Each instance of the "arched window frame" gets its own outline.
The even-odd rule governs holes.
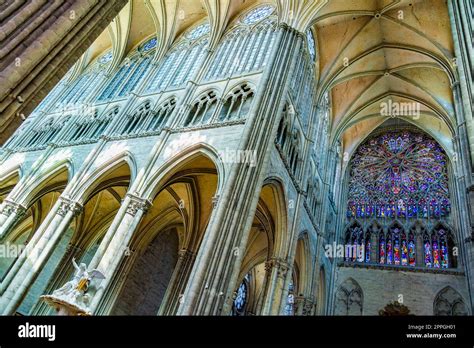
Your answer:
[[[56,107],[66,107],[87,101],[89,99],[94,95],[98,87],[105,78],[105,75],[112,58],[111,51],[107,51],[90,63],[80,75],[70,83],[68,87],[55,104]]]
[[[73,143],[84,143],[96,141],[104,134],[111,121],[116,117],[119,112],[119,107],[116,106],[110,110],[99,114],[98,110],[95,110],[93,114],[84,116],[74,123],[74,125],[68,133],[67,140]]]
[[[249,110],[251,106],[251,102],[254,95],[254,91],[253,87],[246,83],[244,83],[232,89],[223,100],[220,105],[218,115],[218,119],[213,121],[221,122],[225,122],[229,121],[238,120],[245,118],[245,111]]]
[[[145,92],[150,93],[154,93],[166,90],[171,87],[176,88],[182,87],[189,79],[194,77],[196,71],[201,65],[204,59],[209,41],[210,27],[208,22],[205,20],[196,24],[183,33],[176,41],[175,43],[152,72],[150,80],[145,88]],[[201,28],[206,27],[207,23],[208,30],[200,31],[199,35],[192,35]]]
[[[119,126],[118,134],[122,136],[131,136],[139,134],[143,126],[146,119],[150,117],[153,113],[152,103],[150,100],[146,100],[138,105],[132,112],[126,115],[121,123],[120,128]]]
[[[215,91],[211,90],[204,93],[200,95],[192,105],[193,105],[191,109],[187,114],[186,118],[183,125],[185,127],[190,127],[207,124],[211,121],[216,110],[217,104],[217,96]]]
[[[250,284],[251,278],[250,280],[251,274],[247,273],[244,278],[237,288],[235,293],[235,297],[232,306],[232,316],[242,316],[246,314],[246,311],[249,300]]]
[[[149,117],[144,121],[142,129],[145,132],[150,133],[157,132],[161,131],[164,127],[168,125],[171,116],[176,106],[176,98],[171,97],[159,105],[158,109],[154,113],[153,111]]]
[[[21,142],[18,143],[17,148],[25,150],[37,149],[46,146],[55,141],[59,140],[59,135],[71,118],[70,114],[58,117],[50,116],[45,121],[35,125],[35,126],[26,133]]]
[[[248,11],[240,16],[226,33],[217,48],[211,60],[212,61],[205,75],[204,80],[208,81],[219,78],[231,77],[236,74],[242,74],[260,70],[265,67],[269,53],[274,45],[277,19],[273,5],[262,5]],[[260,8],[272,8],[271,12],[265,17],[256,19],[255,21],[246,21],[245,17]]]
[[[130,93],[139,89],[143,80],[144,80],[151,70],[153,57],[155,53],[157,40],[155,36],[154,36],[145,40],[128,55],[123,61],[120,66],[111,76],[98,96],[96,101],[105,101],[125,97]],[[149,44],[154,42],[154,45]]]

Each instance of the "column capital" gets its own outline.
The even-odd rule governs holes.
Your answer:
[[[60,197],[60,205],[58,210],[57,213],[58,214],[64,217],[69,211],[73,212],[73,216],[77,216],[78,215],[82,212],[83,208],[83,206],[79,203],[68,198],[64,197]]]
[[[312,297],[300,296],[296,296],[295,299],[295,310],[304,316],[308,316],[311,315],[316,304],[316,302]]]
[[[127,195],[130,199],[126,212],[134,217],[138,211],[138,210],[142,210],[144,214],[145,213],[146,213],[150,207],[151,207],[152,203],[149,199],[143,198],[133,194],[129,193],[127,193]]]
[[[285,260],[281,258],[271,258],[271,259],[265,262],[265,269],[267,272],[271,272],[274,267],[277,271],[277,276],[284,279],[291,268],[291,265]]]
[[[303,33],[289,24],[285,22],[280,22],[277,27],[277,28],[281,30],[281,29],[286,30],[293,33],[298,37],[301,39],[304,39],[305,37],[304,33]]]
[[[26,211],[26,207],[20,204],[10,200],[5,199],[7,200],[4,201],[4,205],[0,213],[9,216],[13,213],[17,215],[18,216],[22,216]]]
[[[184,249],[179,250],[178,254],[178,258],[183,260],[193,258],[195,255],[195,253],[188,249]]]
[[[219,194],[215,194],[212,198],[212,207],[215,209],[216,208],[219,201],[220,196]]]

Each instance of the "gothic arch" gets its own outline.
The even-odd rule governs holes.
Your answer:
[[[37,314],[46,314],[50,313],[51,308],[41,301],[37,301],[38,294],[45,293],[50,293],[66,282],[74,272],[72,265],[72,257],[79,261],[77,262],[88,264],[96,257],[101,257],[102,251],[99,250],[103,240],[112,224],[122,204],[130,185],[131,169],[129,165],[130,158],[123,154],[104,162],[90,174],[84,177],[76,187],[77,191],[67,194],[68,199],[79,202],[81,208],[62,231],[49,255],[44,261],[46,265],[31,286],[18,309],[20,313]],[[80,192],[80,195],[75,195],[74,192]]]
[[[287,204],[288,200],[284,188],[283,182],[280,178],[274,177],[270,177],[265,179],[262,186],[262,192],[265,188],[269,188],[271,191],[273,203],[276,205],[272,214],[275,226],[274,229],[274,245],[272,253],[272,257],[285,257],[286,252],[285,247],[288,242],[288,237],[287,233],[288,225],[288,211]]]
[[[326,296],[327,290],[326,277],[325,268],[323,264],[320,268],[319,275],[318,291],[318,295],[316,303],[317,303],[318,314],[323,316],[326,312]]]
[[[171,153],[170,156],[165,156],[163,164],[158,167],[153,173],[149,175],[149,179],[143,184],[144,190],[143,195],[149,199],[152,199],[163,187],[166,183],[176,172],[178,168],[183,167],[197,157],[203,156],[211,161],[217,172],[217,177],[218,181],[216,193],[217,194],[222,191],[222,186],[225,181],[225,172],[224,165],[221,160],[216,149],[208,144],[200,142],[188,146],[176,153]],[[176,145],[177,148],[181,145],[178,138]]]
[[[462,296],[455,289],[450,286],[446,286],[438,292],[434,300],[433,307],[433,311],[434,315],[442,316],[465,315],[469,315],[468,307],[465,302]]]
[[[6,168],[1,168],[3,169],[0,173],[0,185],[2,185],[7,182],[11,180],[12,178],[16,176],[20,180],[23,176],[23,171],[22,166],[20,163],[16,163]]]
[[[41,195],[43,189],[47,188],[49,181],[50,182],[59,176],[63,177],[65,172],[66,173],[65,177],[61,179],[62,183],[61,182],[58,188],[62,190],[66,187],[66,183],[70,181],[73,175],[73,166],[72,162],[68,159],[60,161],[52,165],[47,168],[41,168],[39,172],[35,173],[31,176],[24,178],[29,181],[26,184],[24,191],[16,193],[23,205],[28,206],[40,193]],[[28,185],[30,181],[36,180],[34,179],[40,179],[39,182],[34,185]]]
[[[0,206],[4,200],[12,191],[21,179],[22,177],[21,168],[19,164],[17,167],[10,168],[4,171],[0,176]]]
[[[335,315],[363,315],[363,293],[362,289],[358,283],[352,278],[348,278],[340,285],[335,295]]]
[[[106,177],[113,174],[122,168],[126,168],[126,175],[128,178],[129,182],[133,182],[134,178],[136,178],[137,171],[136,162],[132,154],[126,151],[112,157],[112,158],[97,165],[95,169],[91,173],[80,179],[80,181],[69,195],[74,199],[80,202],[85,202],[88,198]],[[104,154],[103,152],[99,157]]]
[[[297,273],[294,277],[296,281],[295,287],[298,291],[298,293],[294,292],[296,296],[302,296],[311,297],[311,285],[313,273],[312,261],[313,259],[309,242],[309,235],[308,231],[303,231],[300,235],[298,239],[296,244],[295,263]]]
[[[150,202],[150,206],[131,235],[128,245],[131,257],[122,256],[117,272],[125,274],[123,278],[113,280],[104,296],[100,299],[99,313],[134,314],[175,314],[179,304],[179,295],[184,291],[195,256],[198,252],[213,210],[213,198],[218,190],[219,175],[216,165],[218,158],[206,144],[196,144],[181,151],[149,176],[149,180],[136,187],[137,193]],[[145,276],[140,270],[146,266],[145,260],[150,258],[159,263],[161,268],[150,270],[150,276],[160,284],[159,297],[147,292],[147,300],[152,308],[144,308],[136,301],[130,299],[129,304],[120,305],[119,301],[127,301],[128,284],[137,292],[131,280]],[[163,264],[162,260],[150,254],[149,247],[155,250],[160,249],[165,253],[172,249],[173,253],[169,254],[170,268]],[[164,243],[172,243],[168,251],[163,251]],[[164,271],[163,279],[158,275]],[[176,263],[180,257],[182,262]]]

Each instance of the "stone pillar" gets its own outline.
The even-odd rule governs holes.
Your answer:
[[[98,309],[99,304],[109,287],[121,261],[128,248],[131,239],[144,214],[146,213],[151,205],[151,201],[129,193],[126,197],[101,243],[88,268],[96,268],[105,275],[105,279],[102,280],[95,292],[91,291],[92,301],[89,309],[93,314]]]
[[[3,206],[0,213],[0,239],[4,237],[7,233],[15,224],[26,212],[26,207],[18,203],[8,200],[3,201]]]
[[[180,306],[178,313],[187,315],[192,314],[212,314],[229,313],[232,305],[232,293],[236,286],[243,255],[247,242],[269,158],[269,149],[274,143],[278,125],[277,119],[284,104],[290,78],[293,74],[296,58],[303,39],[302,34],[282,23],[276,33],[276,38],[270,61],[262,77],[259,88],[247,120],[239,149],[257,152],[257,165],[253,167],[244,163],[233,164],[218,204],[212,216],[204,239],[199,251],[193,271],[185,293],[185,300]]]
[[[59,288],[71,279],[70,278],[73,273],[72,257],[76,257],[77,253],[81,253],[84,251],[75,245],[69,244],[58,266],[54,272],[53,277],[51,281],[46,288],[43,295],[50,295],[55,290]],[[45,301],[39,301],[32,310],[32,315],[47,315],[51,308]]]
[[[65,1],[33,2],[11,1],[6,6],[2,5],[0,20],[7,24],[1,29],[0,38],[6,47],[11,47],[5,50],[0,66],[0,143],[4,143],[22,122],[21,114],[28,115],[67,72],[71,67],[102,32],[128,1],[124,0],[115,1]],[[17,33],[19,27],[23,28]]]
[[[469,147],[468,155],[472,166],[474,162],[474,132],[472,119],[474,99],[473,92],[473,79],[474,53],[472,38],[472,29],[473,25],[472,12],[472,3],[468,0],[451,0],[447,2],[455,55],[455,61],[453,62],[459,76],[457,77],[459,86],[460,103],[459,108],[463,110],[462,115],[457,115],[458,120],[458,124],[465,128],[465,140]]]
[[[184,302],[184,292],[196,255],[191,251],[187,249],[183,249],[179,251],[179,258],[174,270],[173,274],[157,315],[175,315],[178,309],[180,303]]]
[[[286,276],[291,276],[291,265],[285,260],[274,258],[264,264],[269,275],[270,275],[264,298],[264,303],[261,315],[277,315],[281,313],[286,304],[286,296],[283,295],[287,292],[285,286]]]
[[[2,314],[6,315],[13,314],[21,300],[24,296],[43,268],[63,234],[68,227],[74,217],[78,215],[82,210],[82,206],[78,203],[61,196],[57,203],[53,208],[48,215],[53,215],[49,223],[45,220],[36,234],[39,235],[35,240],[31,240],[13,267],[7,275],[4,280],[6,287],[0,300],[0,307]]]
[[[295,296],[294,309],[294,315],[301,316],[303,315],[305,301],[305,297],[303,296]]]
[[[295,297],[295,315],[300,316],[309,316],[314,314],[316,306],[316,304],[313,298],[306,296],[299,296]]]

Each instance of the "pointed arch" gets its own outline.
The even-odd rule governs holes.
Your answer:
[[[223,182],[225,181],[225,174],[224,166],[217,150],[209,144],[201,142],[196,143],[188,146],[182,150],[169,156],[165,156],[163,163],[150,175],[148,180],[143,184],[144,196],[152,200],[160,190],[161,191],[168,180],[175,174],[177,170],[198,157],[203,156],[210,160],[216,168],[217,172],[218,181],[216,194],[218,194],[222,189]],[[178,147],[181,145],[177,144],[175,145]]]
[[[297,296],[303,295],[308,297],[311,296],[311,280],[313,273],[313,258],[310,246],[309,232],[305,230],[300,233],[296,244],[295,263],[297,265],[296,269],[298,273],[295,277],[297,281],[296,288],[298,291]]]
[[[69,193],[70,197],[75,200],[82,203],[86,201],[98,187],[105,178],[109,175],[113,175],[114,172],[124,166],[126,167],[127,174],[129,182],[132,182],[136,176],[137,170],[136,162],[132,154],[128,150],[114,156],[110,159],[97,165],[95,169],[89,174],[84,177],[71,193]]]
[[[268,188],[271,193],[272,204],[274,204],[273,218],[275,226],[274,230],[275,235],[274,240],[274,245],[272,253],[273,257],[286,257],[286,250],[285,246],[289,244],[288,237],[288,222],[287,199],[284,182],[280,177],[272,176],[265,179],[262,186],[261,196],[265,194],[264,189]]]
[[[439,316],[446,316],[465,315],[469,315],[468,307],[466,303],[460,293],[450,286],[446,286],[438,292],[434,300],[433,305],[433,314]]]
[[[74,174],[74,167],[70,159],[64,159],[53,164],[47,167],[43,167],[30,177],[24,179],[29,181],[24,183],[26,184],[20,186],[20,192],[16,193],[19,201],[21,201],[24,206],[30,206],[38,196],[46,193],[43,191],[48,189],[50,183],[61,176],[60,182],[54,183],[56,189],[63,190],[68,182],[70,181]],[[29,182],[34,182],[36,185],[30,185]]]
[[[340,285],[335,295],[336,296],[335,313],[337,315],[363,315],[363,302],[364,298],[362,289],[356,280],[352,278],[348,278]]]

